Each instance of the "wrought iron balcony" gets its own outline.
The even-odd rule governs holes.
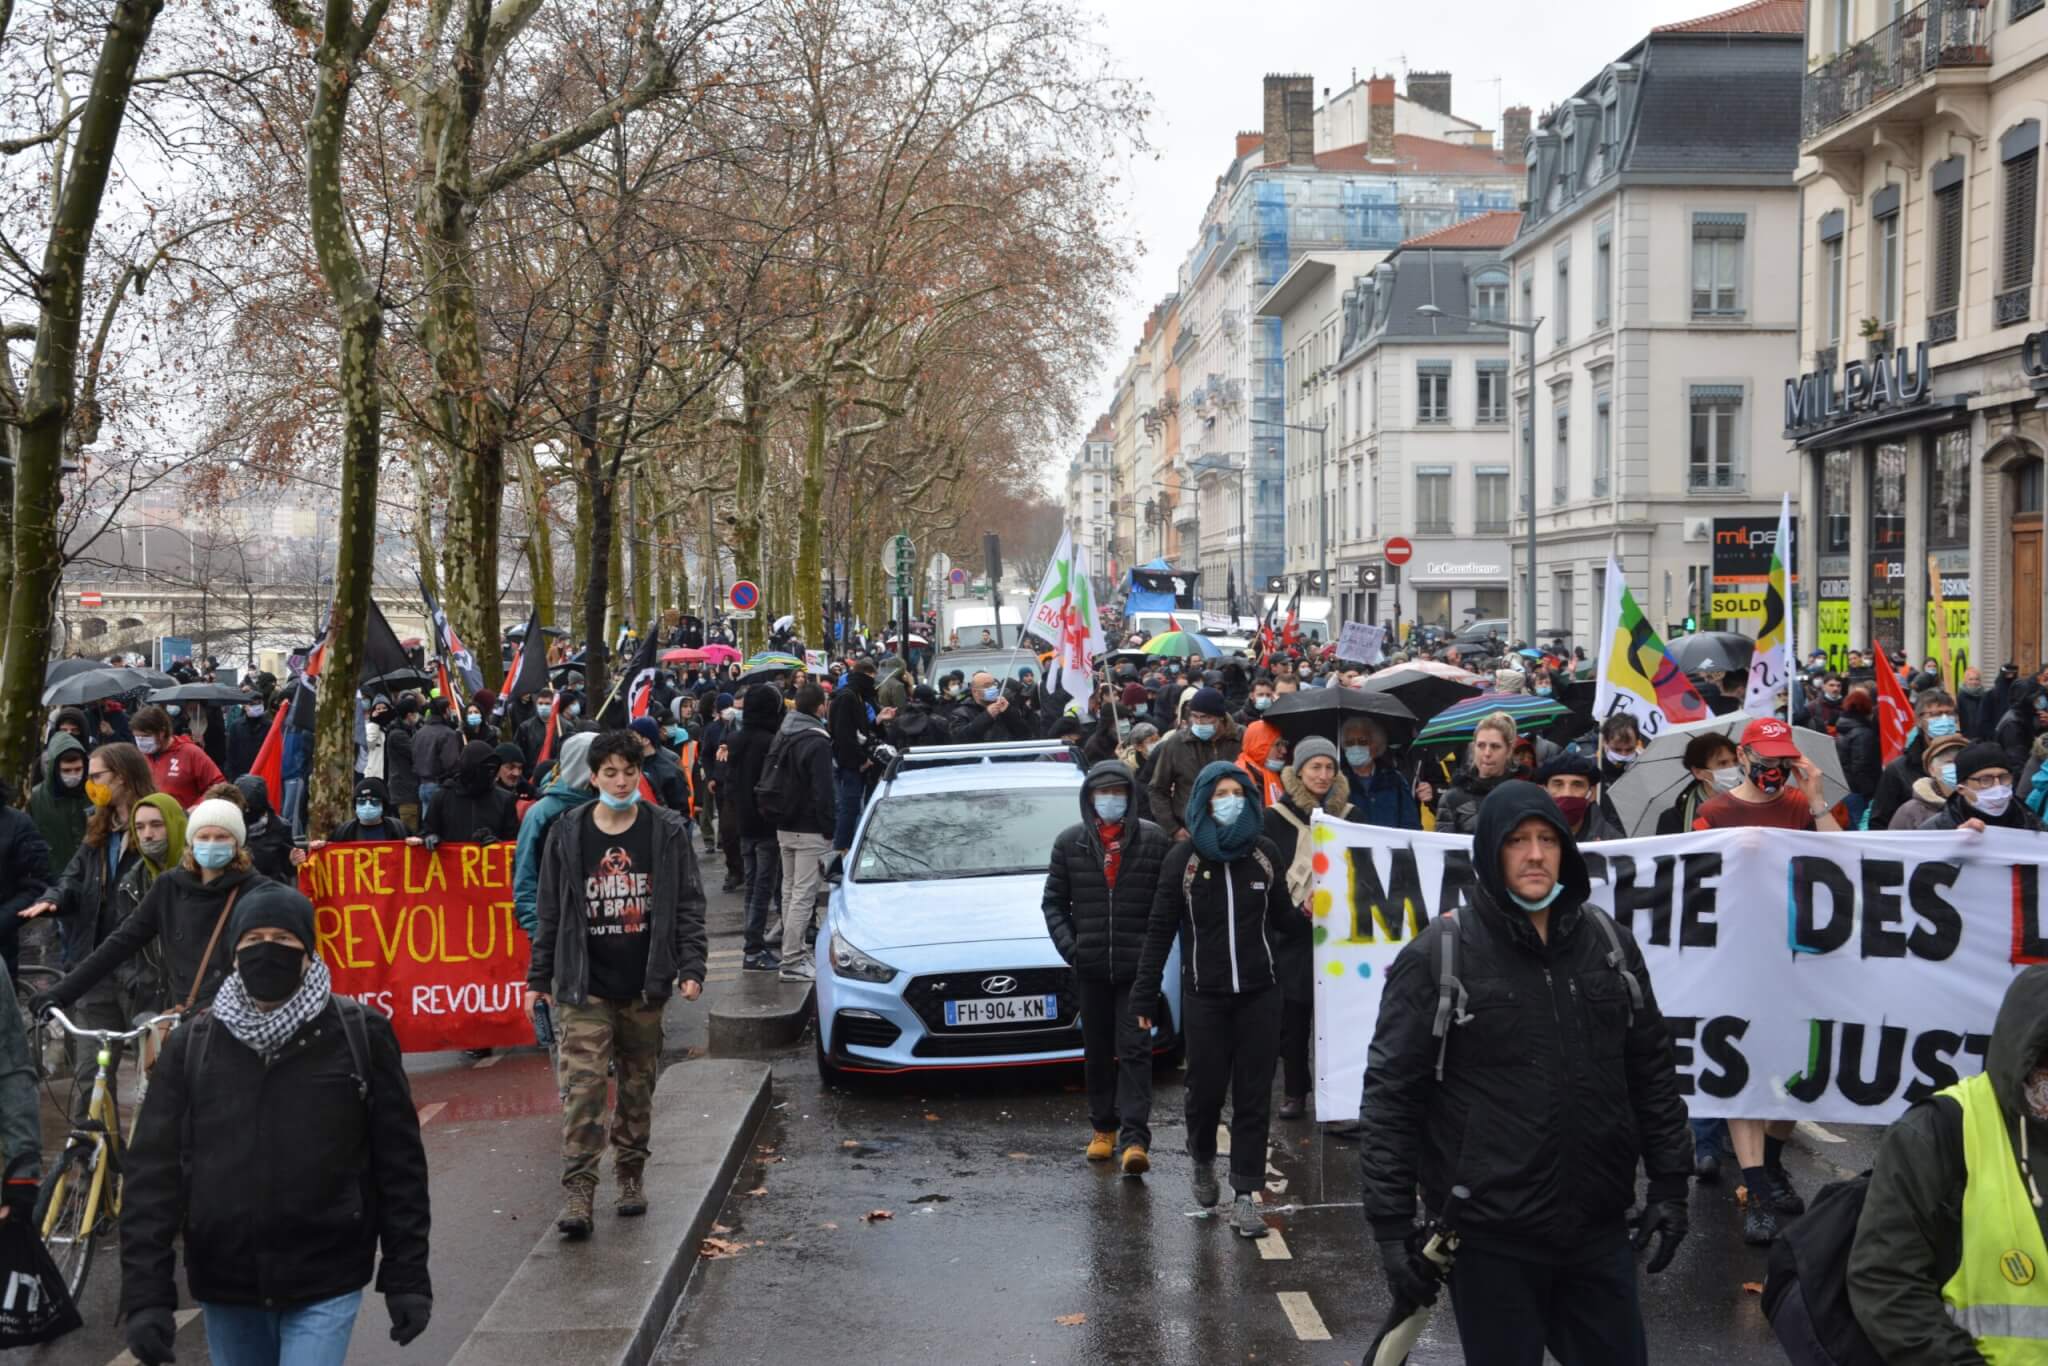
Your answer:
[[[1816,372],[1829,373],[1834,372],[1838,367],[1839,356],[1837,347],[1818,348],[1814,355],[1814,368]]]
[[[1808,72],[1804,84],[1802,136],[1808,140],[1829,127],[1886,100],[1939,69],[1989,66],[1990,10],[1986,0],[1926,0],[1870,36]]]
[[[1930,314],[1926,327],[1927,341],[1931,346],[1954,341],[1957,335],[1957,309],[1951,308],[1946,310]]]
[[[2001,327],[2025,321],[2029,318],[2031,289],[2030,285],[1998,293],[1994,297],[1994,326]]]

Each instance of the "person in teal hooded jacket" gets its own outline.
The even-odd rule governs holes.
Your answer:
[[[550,783],[540,798],[528,809],[519,826],[514,859],[514,907],[516,920],[530,937],[538,926],[537,907],[541,859],[550,829],[557,818],[590,802],[596,796],[586,755],[595,733],[572,734],[563,743]]]
[[[1204,765],[1193,781],[1182,821],[1190,837],[1175,844],[1162,863],[1130,999],[1141,1031],[1149,1032],[1168,952],[1178,934],[1186,939],[1181,1002],[1187,1048],[1186,1141],[1194,1165],[1193,1188],[1198,1205],[1213,1207],[1221,1195],[1215,1172],[1218,1125],[1227,1091],[1231,1100],[1231,1225],[1242,1237],[1257,1238],[1268,1232],[1253,1195],[1264,1185],[1273,1078],[1278,1059],[1283,997],[1276,945],[1301,916],[1287,885],[1288,860],[1263,833],[1261,787],[1230,761]]]

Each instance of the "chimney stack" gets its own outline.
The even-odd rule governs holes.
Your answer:
[[[1446,116],[1452,116],[1452,74],[1447,71],[1423,72],[1409,72],[1406,87],[1407,97],[1415,103]]]
[[[1315,95],[1312,75],[1270,75],[1264,76],[1263,95],[1264,164],[1313,165]]]
[[[1521,161],[1526,157],[1525,146],[1529,138],[1532,118],[1531,106],[1519,105],[1506,108],[1503,112],[1500,145],[1503,160],[1511,162]]]
[[[1392,161],[1395,155],[1395,113],[1396,97],[1394,76],[1373,76],[1368,82],[1368,157],[1373,160]]]

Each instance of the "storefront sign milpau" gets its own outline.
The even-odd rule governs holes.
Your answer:
[[[1867,361],[1851,359],[1844,364],[1839,379],[1833,371],[1814,371],[1785,382],[1785,430],[1789,434],[1831,427],[1868,413],[1911,406],[1929,399],[1928,343],[1918,342],[1910,354],[1903,346],[1888,356],[1880,354]]]

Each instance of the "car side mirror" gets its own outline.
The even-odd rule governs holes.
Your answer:
[[[843,882],[844,872],[844,856],[836,852],[824,868],[824,880],[828,885],[837,886]]]

